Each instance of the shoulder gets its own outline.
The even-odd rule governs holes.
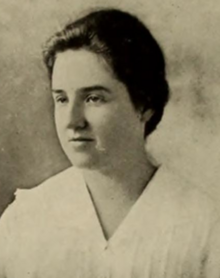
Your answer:
[[[50,238],[54,231],[58,231],[67,226],[68,225],[73,225],[73,222],[77,219],[76,215],[80,198],[78,192],[78,188],[80,188],[83,181],[80,172],[72,167],[50,178],[35,188],[27,190],[21,189],[17,190],[15,200],[6,210],[3,214],[0,220],[0,278],[6,266],[10,269],[9,261],[21,252],[28,252],[24,246],[35,248],[43,238]]]
[[[166,219],[162,223],[164,224],[170,221],[169,232],[172,237],[172,241],[171,245],[174,250],[179,250],[174,256],[185,254],[185,258],[189,259],[189,264],[192,263],[192,268],[197,274],[199,270],[205,277],[220,277],[220,272],[219,268],[220,262],[220,217],[218,204],[209,191],[209,185],[206,186],[193,182],[190,177],[182,174],[181,173],[169,168],[163,168],[161,172],[158,172],[158,176],[156,181],[158,181],[159,187],[163,187],[162,192],[163,199],[162,204],[162,219]]]
[[[49,202],[59,197],[59,200],[63,195],[68,194],[78,186],[82,181],[82,177],[79,170],[73,167],[71,167],[51,177],[42,183],[35,187],[31,189],[20,189],[16,191],[16,198],[15,202],[19,205],[24,204],[29,201],[31,205],[37,204],[42,206],[45,201]]]
[[[31,189],[18,189],[15,194],[15,200],[6,210],[3,214],[0,221],[0,226],[7,226],[9,230],[14,230],[15,225],[17,227],[16,230],[28,223],[31,225],[35,225],[43,219],[46,221],[51,218],[53,218],[53,214],[58,214],[58,209],[60,210],[64,204],[67,208],[69,202],[70,203],[76,201],[78,197],[77,191],[83,181],[82,177],[79,170],[78,170],[73,167],[71,167],[51,177],[39,185]]]
[[[190,177],[186,176],[175,170],[168,167],[162,167],[158,172],[158,176],[155,180],[155,187],[158,183],[158,188],[162,191],[158,194],[161,194],[162,198],[170,210],[174,210],[172,214],[177,218],[182,218],[178,221],[190,221],[198,224],[205,225],[209,226],[214,224],[218,220],[220,215],[218,207],[216,202],[208,190],[209,186],[205,187],[195,183],[191,181]]]
[[[24,197],[34,198],[41,197],[49,195],[54,194],[57,192],[61,193],[61,192],[66,190],[67,189],[71,189],[76,187],[79,182],[80,184],[82,177],[80,171],[74,167],[70,167],[59,173],[49,178],[42,183],[31,189],[18,189],[16,192],[16,200],[17,200]]]

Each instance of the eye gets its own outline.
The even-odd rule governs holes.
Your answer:
[[[86,98],[86,103],[90,103],[93,104],[91,103],[98,104],[104,102],[104,98],[102,96],[96,95],[91,95]]]
[[[67,97],[63,96],[58,96],[55,98],[55,102],[58,103],[62,104],[67,103],[68,100]]]

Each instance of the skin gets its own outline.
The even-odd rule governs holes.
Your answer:
[[[55,107],[54,113],[57,132],[62,148],[73,165],[81,169],[92,196],[95,206],[107,238],[112,235],[139,196],[146,185],[155,169],[148,159],[145,149],[144,129],[146,124],[153,112],[148,109],[144,114],[134,108],[125,85],[114,77],[112,70],[100,56],[85,50],[68,50],[58,54],[54,65],[52,77],[52,94],[54,99]],[[132,172],[132,176],[127,174]]]

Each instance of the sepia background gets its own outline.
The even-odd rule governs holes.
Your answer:
[[[41,55],[41,47],[45,40],[53,33],[58,30],[68,21],[77,17],[86,10],[97,7],[118,7],[138,15],[148,26],[163,48],[167,59],[167,70],[172,96],[169,104],[166,109],[163,120],[154,134],[149,138],[147,146],[152,155],[161,163],[166,164],[179,174],[184,175],[195,184],[199,186],[211,196],[220,209],[220,57],[220,0],[195,0],[191,1],[179,0],[120,0],[98,1],[90,0],[82,1],[64,0],[60,1],[56,0],[43,1],[37,0],[0,0],[0,7],[0,177],[0,215],[11,200],[16,188],[30,188],[37,185],[50,176],[69,166],[69,163],[62,152],[56,137],[53,120],[53,105],[50,94],[46,71],[43,65]]]

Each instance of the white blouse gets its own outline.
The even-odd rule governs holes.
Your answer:
[[[210,197],[198,187],[175,175],[161,166],[119,227],[110,239],[106,240],[91,199],[83,178],[78,170],[72,167],[49,179],[40,186],[30,190],[18,190],[16,200],[6,211],[0,221],[0,278],[92,278],[180,278],[220,278],[220,236],[217,213]]]

